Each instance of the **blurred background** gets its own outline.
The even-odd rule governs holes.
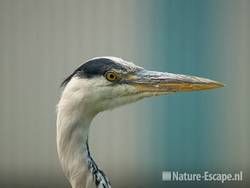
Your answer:
[[[112,182],[113,187],[125,188],[130,187],[142,188],[163,187],[249,187],[250,165],[250,105],[249,98],[250,86],[249,82],[250,60],[250,1],[244,0],[103,0],[0,0],[0,188],[41,187],[66,188],[70,186],[63,174],[57,157],[56,144],[55,107],[61,94],[60,82],[79,65],[88,59],[97,56],[110,55],[129,60],[147,69],[207,77],[225,83],[226,87],[216,90],[177,94],[146,99],[139,102],[110,111],[99,114],[91,125],[90,147],[93,157]],[[243,182],[218,183],[214,182],[163,182],[161,178],[162,172],[168,170],[197,173],[206,170],[217,173],[231,173],[243,171]]]

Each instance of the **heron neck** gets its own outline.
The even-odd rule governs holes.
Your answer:
[[[70,182],[73,188],[81,188],[96,187],[100,188],[102,187],[111,188],[110,184],[104,173],[99,169],[90,154],[88,143],[88,137],[90,125],[92,120],[96,114],[89,112],[87,106],[83,104],[80,105],[76,103],[70,103],[65,100],[63,95],[58,105],[57,120],[57,148],[59,157],[64,173]]]
[[[68,111],[67,107],[62,107],[62,106],[58,108],[57,123],[57,148],[60,161],[64,172],[66,176],[69,180],[73,188],[85,188],[88,180],[93,179],[92,175],[89,168],[89,161],[90,155],[88,145],[88,136],[90,124],[93,117],[88,115],[84,117],[77,117],[78,112],[79,109],[75,111],[71,107],[71,112]],[[81,115],[85,113],[81,113]]]

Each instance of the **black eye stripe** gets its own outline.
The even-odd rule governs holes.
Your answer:
[[[70,81],[72,77],[76,75],[82,77],[91,78],[97,76],[104,76],[106,72],[113,69],[125,71],[128,70],[123,65],[116,63],[112,60],[107,58],[97,58],[99,59],[94,59],[86,62],[79,67],[68,77],[62,82],[61,86],[66,86],[69,81]]]
[[[108,71],[112,69],[122,70],[126,71],[126,68],[120,64],[118,64],[113,61],[109,59],[103,58],[99,58],[101,59],[95,59],[87,62],[80,67],[83,70],[84,74],[91,76],[102,75],[103,75]]]

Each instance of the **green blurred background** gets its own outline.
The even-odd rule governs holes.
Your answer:
[[[113,187],[125,188],[130,187],[142,188],[167,187],[249,187],[250,169],[250,104],[249,100],[250,42],[250,0],[75,0],[0,0],[0,188],[23,187],[45,187],[62,188],[70,187],[62,172],[57,158],[55,130],[55,107],[60,96],[60,82],[80,64],[92,57],[107,55],[117,56],[149,69],[207,77],[225,83],[226,87],[216,90],[169,95],[148,99],[98,115],[91,126],[90,147],[94,158],[111,180]],[[217,173],[232,173],[243,170],[243,182],[229,182],[224,184],[213,182],[180,182],[161,182],[161,172],[165,170],[196,173],[206,170]]]

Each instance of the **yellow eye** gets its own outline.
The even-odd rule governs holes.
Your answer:
[[[116,73],[114,72],[109,71],[105,73],[105,76],[108,81],[114,81],[118,79],[118,77]]]

